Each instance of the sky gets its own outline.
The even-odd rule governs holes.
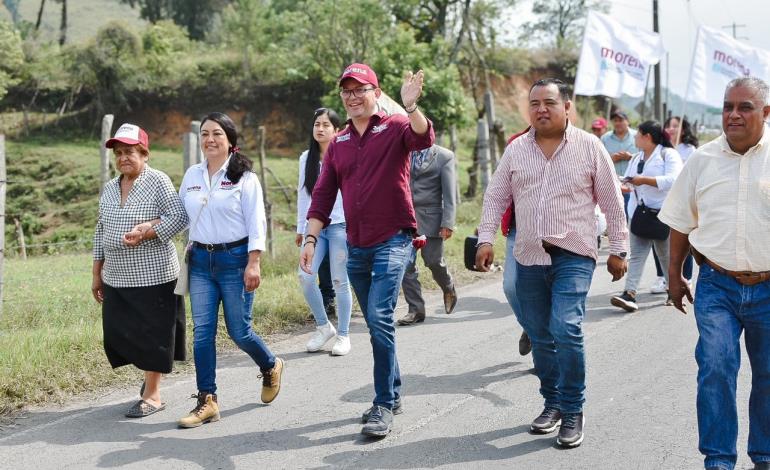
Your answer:
[[[668,61],[664,58],[661,67],[661,81],[666,86],[667,75],[671,91],[681,96],[685,93],[694,43],[698,26],[702,25],[732,33],[732,28],[722,28],[733,23],[746,26],[735,29],[738,39],[756,48],[770,50],[770,0],[659,0],[659,29],[665,47],[668,52]],[[646,28],[652,31],[652,0],[607,0],[610,15],[620,23]],[[531,20],[531,0],[521,0],[507,15],[510,22],[519,24]]]

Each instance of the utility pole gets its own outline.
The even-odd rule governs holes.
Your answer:
[[[654,67],[654,98],[653,111],[654,119],[661,122],[662,118],[661,107],[661,83],[660,60]],[[659,32],[658,10],[658,0],[653,0],[653,31],[657,33]]]
[[[728,25],[722,26],[722,28],[727,28],[732,29],[732,35],[734,39],[748,39],[748,38],[744,36],[745,37],[738,38],[737,33],[737,28],[743,28],[747,26],[744,24],[736,24],[734,21],[732,24]]]

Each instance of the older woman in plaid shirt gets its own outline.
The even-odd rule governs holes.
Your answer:
[[[142,417],[164,409],[159,390],[161,374],[171,372],[173,360],[185,360],[185,314],[183,299],[173,293],[179,272],[179,262],[171,238],[187,226],[188,218],[180,199],[167,175],[148,166],[149,140],[144,130],[132,124],[124,124],[106,144],[115,154],[116,166],[121,174],[105,185],[100,201],[93,246],[93,297],[102,305],[105,352],[113,368],[133,364],[145,372],[145,380],[141,390],[141,399],[128,410],[126,417]]]

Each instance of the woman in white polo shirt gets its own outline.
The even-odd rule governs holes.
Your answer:
[[[218,311],[221,302],[228,334],[239,347],[248,354],[260,368],[263,381],[261,399],[265,404],[273,401],[280,389],[283,360],[274,356],[252,327],[252,309],[254,294],[260,283],[260,254],[265,249],[266,233],[266,220],[261,187],[257,176],[251,171],[252,162],[242,154],[237,146],[237,130],[231,118],[221,113],[210,113],[201,122],[200,141],[205,160],[188,168],[180,188],[180,195],[190,221],[190,229],[188,249],[190,298],[194,328],[194,357],[196,369],[197,405],[189,414],[178,421],[180,427],[195,427],[220,418],[216,392],[216,338]]]
[[[313,237],[307,243],[315,243],[315,254],[310,275],[298,267],[298,274],[305,298],[312,311],[317,326],[317,330],[306,345],[307,352],[319,352],[326,343],[335,338],[330,354],[339,356],[348,354],[350,350],[349,327],[352,309],[352,297],[346,267],[348,255],[346,233],[346,227],[341,195],[339,191],[330,217],[331,223],[322,230],[317,238]],[[314,114],[309,149],[302,153],[299,160],[299,169],[297,207],[297,245],[301,245],[305,233],[307,212],[310,206],[312,191],[320,173],[323,156],[331,141],[341,125],[340,118],[332,109],[320,108]],[[334,328],[327,316],[318,282],[318,271],[322,261],[328,252],[333,287],[337,298],[338,318],[338,330]]]

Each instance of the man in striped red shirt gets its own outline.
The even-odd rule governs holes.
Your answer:
[[[484,197],[482,219],[478,229],[479,241],[476,265],[486,271],[493,261],[495,233],[503,212],[514,203],[517,231],[514,252],[517,264],[516,290],[521,308],[516,316],[531,339],[533,358],[545,403],[544,410],[530,425],[534,433],[551,433],[561,423],[557,443],[566,447],[577,447],[583,442],[585,371],[582,325],[586,298],[598,257],[595,211],[596,203],[607,216],[610,251],[607,266],[615,282],[625,274],[628,237],[621,193],[610,156],[597,137],[571,125],[567,118],[571,103],[566,85],[558,79],[545,79],[535,82],[530,91],[529,112],[532,129],[508,145]]]

